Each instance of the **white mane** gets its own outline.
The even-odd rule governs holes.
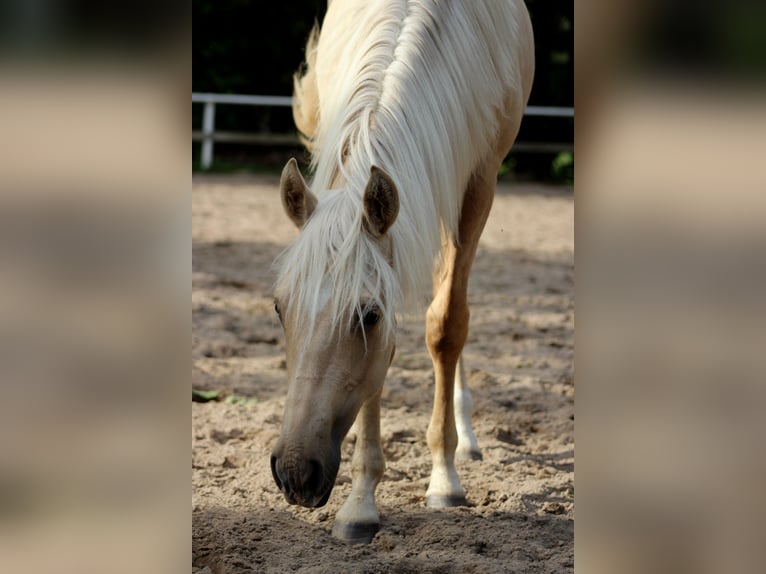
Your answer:
[[[518,84],[519,66],[512,39],[517,35],[517,21],[500,0],[482,1],[389,0],[334,0],[327,14],[317,48],[315,67],[305,74],[317,83],[319,107],[315,134],[309,134],[313,151],[314,178],[311,186],[320,203],[297,240],[279,259],[280,273],[277,287],[290,293],[302,316],[313,319],[321,309],[320,286],[332,288],[333,321],[337,326],[343,311],[357,306],[360,299],[370,298],[379,308],[391,331],[395,312],[420,310],[431,290],[432,274],[444,240],[456,240],[463,192],[472,173],[491,150],[505,93],[522,93]],[[373,164],[389,173],[398,188],[400,204],[398,216],[390,231],[393,248],[393,269],[362,228],[362,196]],[[300,79],[296,85],[296,105],[301,106]]]

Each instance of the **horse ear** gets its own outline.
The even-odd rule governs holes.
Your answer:
[[[389,175],[376,166],[372,166],[370,178],[365,189],[363,201],[364,209],[364,215],[363,224],[366,230],[374,236],[379,237],[385,234],[394,222],[398,214],[399,208],[399,201],[397,188]]]
[[[280,192],[282,203],[286,213],[299,229],[301,228],[309,218],[316,206],[317,202],[316,198],[309,189],[299,170],[296,160],[292,157],[287,163],[282,173],[280,183]]]

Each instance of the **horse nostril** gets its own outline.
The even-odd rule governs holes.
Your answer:
[[[309,472],[304,484],[304,491],[312,493],[316,493],[320,486],[321,486],[323,473],[321,464],[315,460],[309,460]]]
[[[273,454],[270,459],[270,462],[272,475],[280,491],[284,490],[283,489],[283,484],[278,475],[276,467],[277,463],[277,458]]]

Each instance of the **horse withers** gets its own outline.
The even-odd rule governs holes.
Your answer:
[[[465,505],[465,493],[454,466],[455,457],[480,458],[481,454],[470,425],[471,400],[460,358],[468,330],[467,284],[472,261],[492,203],[498,169],[516,137],[530,91],[534,69],[534,49],[530,20],[522,1],[438,2],[434,0],[333,0],[320,31],[313,31],[307,47],[307,67],[295,78],[294,117],[312,154],[313,180],[310,190],[293,159],[284,168],[279,188],[285,212],[300,230],[297,240],[277,259],[279,273],[275,289],[275,308],[285,332],[288,393],[281,435],[272,453],[271,466],[275,482],[289,503],[315,508],[327,503],[339,468],[341,443],[356,420],[357,439],[352,462],[352,491],[335,518],[333,535],[354,542],[370,542],[380,522],[373,494],[385,468],[380,441],[380,399],[386,373],[394,355],[396,315],[424,308],[425,293],[433,292],[426,314],[426,342],[434,365],[435,395],[427,439],[432,456],[432,471],[425,502],[432,508]]]

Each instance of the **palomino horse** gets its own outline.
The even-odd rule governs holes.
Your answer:
[[[426,438],[432,455],[432,472],[425,499],[429,507],[463,506],[467,500],[454,466],[455,455],[480,459],[480,451],[470,426],[471,400],[460,358],[468,330],[467,282],[472,261],[493,200],[498,169],[517,134],[532,82],[534,65],[532,28],[523,0],[334,0],[329,7],[320,33],[315,29],[307,45],[307,67],[295,80],[294,117],[312,152],[314,173],[311,191],[291,159],[281,177],[281,197],[288,216],[301,230],[297,240],[279,257],[274,306],[285,330],[288,391],[282,433],[270,459],[274,479],[289,503],[318,508],[328,501],[339,468],[341,443],[355,420],[357,437],[352,464],[352,491],[337,515],[332,534],[347,541],[370,542],[380,524],[373,494],[385,468],[380,441],[380,398],[385,375],[395,353],[395,314],[423,309],[432,279],[433,298],[426,312],[427,342],[435,372],[435,400]]]

